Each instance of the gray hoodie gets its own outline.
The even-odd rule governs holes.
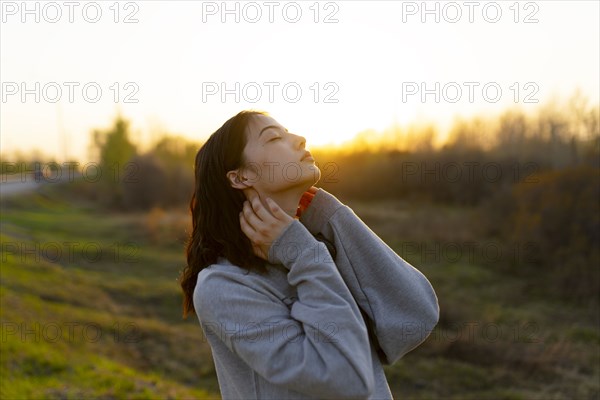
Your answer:
[[[325,190],[319,188],[307,209],[285,229],[271,245],[268,256],[269,275],[263,276],[237,267],[223,257],[199,273],[193,297],[194,305],[203,332],[210,345],[222,398],[229,399],[393,399],[382,366],[391,365],[426,339],[439,320],[439,304],[434,290],[425,276],[398,255],[369,228],[351,209]]]

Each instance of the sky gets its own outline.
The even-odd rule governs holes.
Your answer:
[[[500,113],[511,106],[531,111],[553,97],[567,99],[578,87],[594,105],[599,102],[600,82],[600,10],[598,1],[427,1],[272,1],[243,2],[179,1],[107,1],[90,2],[0,1],[0,80],[2,84],[0,119],[0,150],[6,160],[17,151],[28,152],[35,149],[58,160],[87,160],[91,131],[108,128],[118,111],[132,122],[133,140],[146,147],[163,132],[202,141],[243,108],[266,110],[283,126],[307,138],[307,146],[340,143],[367,129],[383,130],[393,124],[435,124],[443,133],[456,117]]]

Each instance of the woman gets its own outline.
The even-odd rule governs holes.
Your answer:
[[[187,265],[180,278],[184,296],[184,319],[191,312],[196,312],[203,332],[210,344],[222,398],[269,399],[392,399],[382,366],[392,364],[425,340],[438,321],[439,309],[436,295],[428,280],[384,243],[351,209],[325,190],[314,186],[322,174],[305,148],[305,138],[289,132],[266,112],[242,111],[224,123],[199,150],[195,164],[195,191],[190,204],[193,221],[193,231],[187,247]]]

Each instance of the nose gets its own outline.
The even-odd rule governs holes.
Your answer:
[[[303,136],[294,134],[295,137],[296,135],[296,139],[298,142],[298,144],[300,148],[304,148],[306,144],[306,140]]]

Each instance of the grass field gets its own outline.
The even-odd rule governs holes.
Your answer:
[[[2,265],[0,281],[2,340],[0,397],[4,399],[43,398],[58,399],[111,398],[219,398],[218,386],[209,347],[194,316],[184,321],[181,317],[181,295],[176,279],[184,262],[183,243],[189,222],[186,211],[164,211],[156,209],[148,213],[108,214],[91,203],[75,199],[57,185],[33,194],[7,199],[2,203]],[[574,307],[530,294],[531,284],[499,272],[476,250],[474,258],[456,254],[468,243],[489,244],[495,241],[481,237],[477,227],[477,210],[397,202],[372,204],[346,201],[358,215],[397,252],[429,278],[437,292],[441,309],[441,320],[427,342],[385,370],[395,399],[597,399],[600,395],[600,333],[597,308]]]

